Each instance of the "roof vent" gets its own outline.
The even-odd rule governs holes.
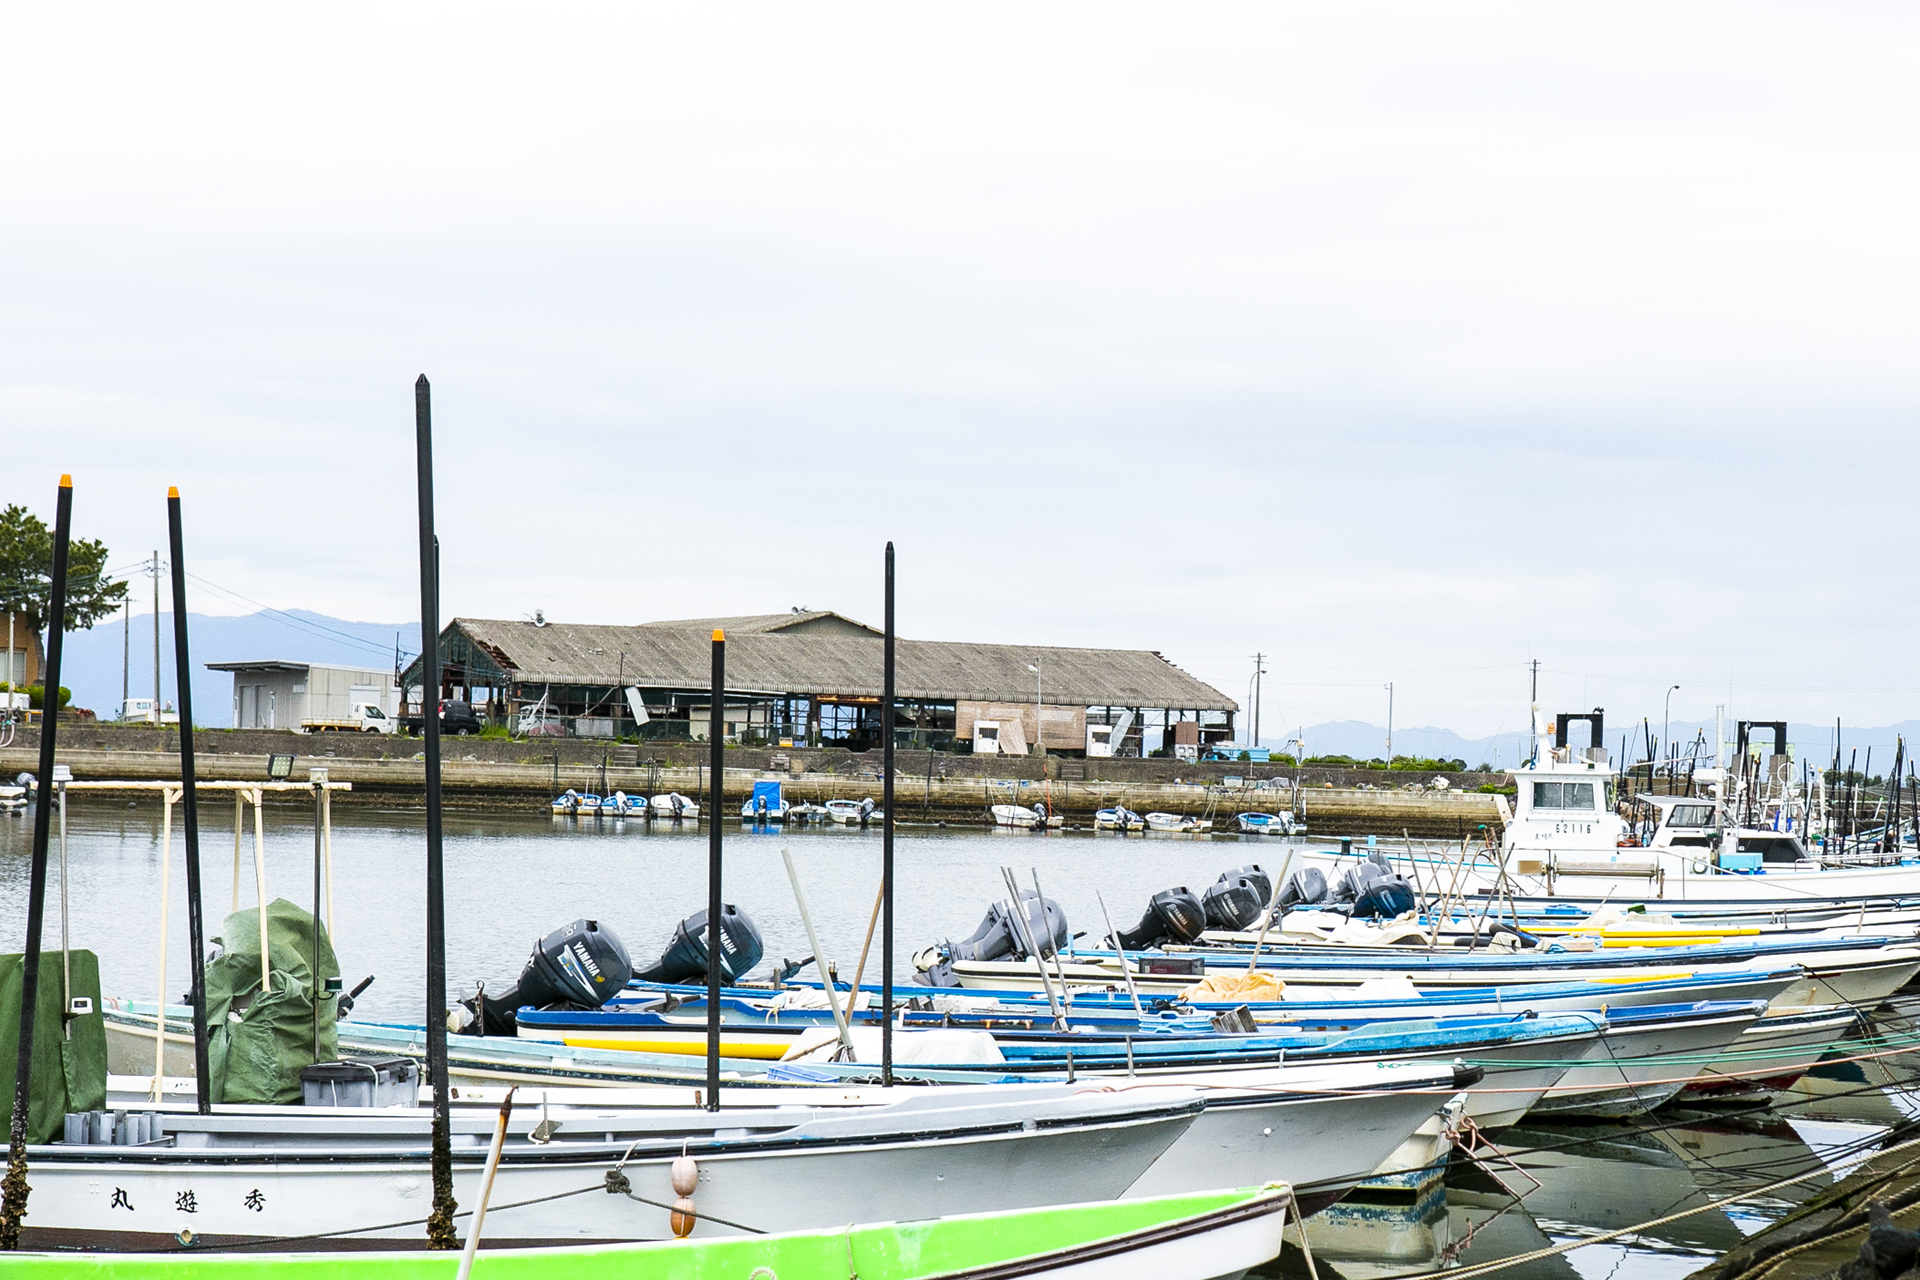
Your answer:
[[[536,609],[532,617],[533,625],[537,627],[544,627],[547,623],[542,610]]]

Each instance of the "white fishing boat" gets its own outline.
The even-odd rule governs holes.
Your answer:
[[[1662,899],[1789,903],[1920,893],[1920,858],[1900,850],[1829,854],[1806,843],[1807,802],[1781,780],[1767,799],[1736,807],[1741,784],[1718,765],[1694,771],[1693,784],[1706,794],[1688,797],[1644,796],[1636,799],[1655,819],[1633,827],[1619,813],[1618,781],[1603,746],[1579,750],[1566,744],[1564,727],[1551,728],[1535,705],[1533,759],[1512,773],[1517,785],[1513,817],[1503,837],[1500,856],[1508,889],[1517,896],[1606,901]],[[1469,876],[1474,892],[1491,886],[1500,876],[1494,865],[1476,865]],[[1759,826],[1740,823],[1739,807],[1752,808],[1763,818]]]
[[[668,1166],[684,1152],[699,1162],[695,1237],[806,1229],[843,1223],[853,1203],[875,1220],[920,1218],[1113,1198],[1125,1193],[1200,1115],[1203,1099],[1188,1089],[1144,1088],[1115,1092],[1040,1085],[900,1091],[884,1106],[762,1106],[723,1094],[723,1111],[702,1110],[699,1089],[684,1088],[621,1107],[596,1090],[591,1098],[515,1108],[487,1218],[488,1243],[502,1246],[623,1241],[664,1237],[674,1197]],[[200,1116],[187,1104],[160,1104],[157,1135],[139,1147],[65,1142],[28,1147],[34,1193],[25,1242],[31,1248],[154,1249],[291,1237],[327,1249],[419,1237],[431,1202],[428,1107],[228,1107]],[[473,1204],[503,1090],[462,1090],[452,1127],[455,1198]]]
[[[1291,836],[1305,832],[1304,824],[1297,823],[1291,810],[1282,810],[1277,813],[1243,812],[1236,815],[1237,826],[1241,833],[1280,836]]]
[[[1144,817],[1120,805],[1096,810],[1094,821],[1095,830],[1117,830],[1123,832],[1137,832],[1146,830]]]
[[[1147,829],[1154,832],[1175,833],[1201,832],[1210,830],[1212,825],[1211,820],[1197,818],[1157,811],[1147,813],[1144,818]]]
[[[651,797],[649,811],[653,817],[664,817],[676,821],[696,821],[700,815],[700,807],[697,801],[678,792],[669,792]]]

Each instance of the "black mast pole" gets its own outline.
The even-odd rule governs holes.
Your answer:
[[[882,1086],[892,1086],[892,1044],[894,913],[893,895],[895,802],[894,789],[895,662],[895,548],[889,540],[885,555],[885,596],[882,717],[883,751],[882,893],[883,913],[881,970],[882,974]]]
[[[179,728],[191,972],[191,1000],[193,1021],[197,1112],[210,1114],[210,1075],[205,1007],[205,964],[204,921],[198,838],[196,776],[190,682],[191,665],[189,651],[181,507],[177,488],[168,489],[168,507]]]
[[[707,961],[707,1000],[706,1107],[711,1111],[720,1110],[721,960],[724,945],[722,923],[722,813],[724,758],[724,715],[725,637],[722,629],[712,631],[711,693],[709,715],[710,756],[707,813],[709,824],[709,884],[706,937]]]
[[[458,1205],[453,1196],[450,1141],[450,1093],[447,1062],[447,1026],[441,802],[440,665],[438,658],[438,551],[434,520],[430,385],[423,373],[415,383],[420,586],[422,627],[422,723],[425,740],[427,914],[426,995],[425,1026],[428,1071],[433,1091],[431,1154],[433,1202],[427,1225],[429,1249],[457,1248],[452,1218]]]
[[[0,1250],[17,1250],[29,1193],[25,1150],[31,1097],[31,1070],[51,818],[56,799],[53,778],[59,683],[65,621],[72,496],[71,476],[62,475],[57,495],[48,620],[47,660],[41,684],[44,690],[34,826],[32,838],[28,909],[14,1097],[11,1115],[9,1161],[0,1198]]]

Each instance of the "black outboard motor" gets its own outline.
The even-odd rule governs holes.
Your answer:
[[[1316,905],[1326,901],[1330,892],[1324,873],[1316,867],[1308,866],[1292,872],[1282,886],[1278,901],[1278,910],[1282,913],[1295,907]]]
[[[551,933],[541,940],[513,987],[497,995],[485,994],[463,1003],[476,1017],[461,1030],[468,1034],[515,1035],[515,1011],[521,1007],[594,1009],[623,991],[633,972],[629,955],[619,937],[592,920],[580,919]]]
[[[1382,874],[1370,881],[1366,888],[1357,895],[1350,912],[1351,918],[1392,918],[1415,909],[1416,898],[1412,887],[1402,876]]]
[[[1271,900],[1273,885],[1271,876],[1259,864],[1249,864],[1223,873],[1219,878],[1219,882],[1230,882],[1240,879],[1249,880],[1260,899],[1263,908]]]
[[[1266,904],[1266,897],[1260,893],[1260,884],[1250,878],[1230,873],[1205,891],[1202,902],[1207,927],[1220,930],[1239,931],[1251,928],[1258,920]]]
[[[1067,944],[1068,938],[1067,926],[1062,909],[1051,899],[1042,900],[1035,891],[1022,890],[1020,896],[1026,927],[1024,933],[1013,917],[1013,909],[1007,900],[1000,900],[991,906],[974,934],[961,942],[949,942],[944,949],[949,961],[985,961],[1028,958],[1025,936],[1031,933],[1044,955],[1052,955]]]
[[[1392,865],[1384,856],[1375,852],[1346,872],[1335,889],[1332,900],[1336,903],[1354,903],[1372,883],[1383,878],[1395,878],[1397,874]]]
[[[1140,923],[1132,930],[1122,932],[1117,941],[1121,950],[1137,950],[1160,945],[1167,942],[1190,943],[1197,941],[1206,926],[1206,915],[1200,900],[1184,885],[1155,894]]]
[[[635,975],[641,981],[661,983],[682,983],[704,981],[708,966],[707,913],[704,909],[680,922],[666,949],[652,967]],[[731,984],[758,964],[763,954],[763,941],[760,933],[750,918],[736,906],[729,904],[722,907],[720,970],[723,983]]]

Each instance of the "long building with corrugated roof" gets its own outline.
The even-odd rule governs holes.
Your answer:
[[[720,719],[729,740],[800,747],[847,746],[861,751],[879,743],[883,635],[873,627],[830,611],[796,612],[618,625],[454,618],[439,636],[443,698],[465,698],[494,720],[514,722],[530,707],[547,723],[581,736],[707,739],[713,719],[710,687],[711,633],[720,628],[727,634],[726,696]],[[1233,737],[1236,702],[1152,651],[1051,647],[896,639],[896,746],[1027,754],[1035,743],[1057,754],[1137,755],[1156,742],[1198,749]],[[422,701],[418,660],[401,677],[411,704]]]

